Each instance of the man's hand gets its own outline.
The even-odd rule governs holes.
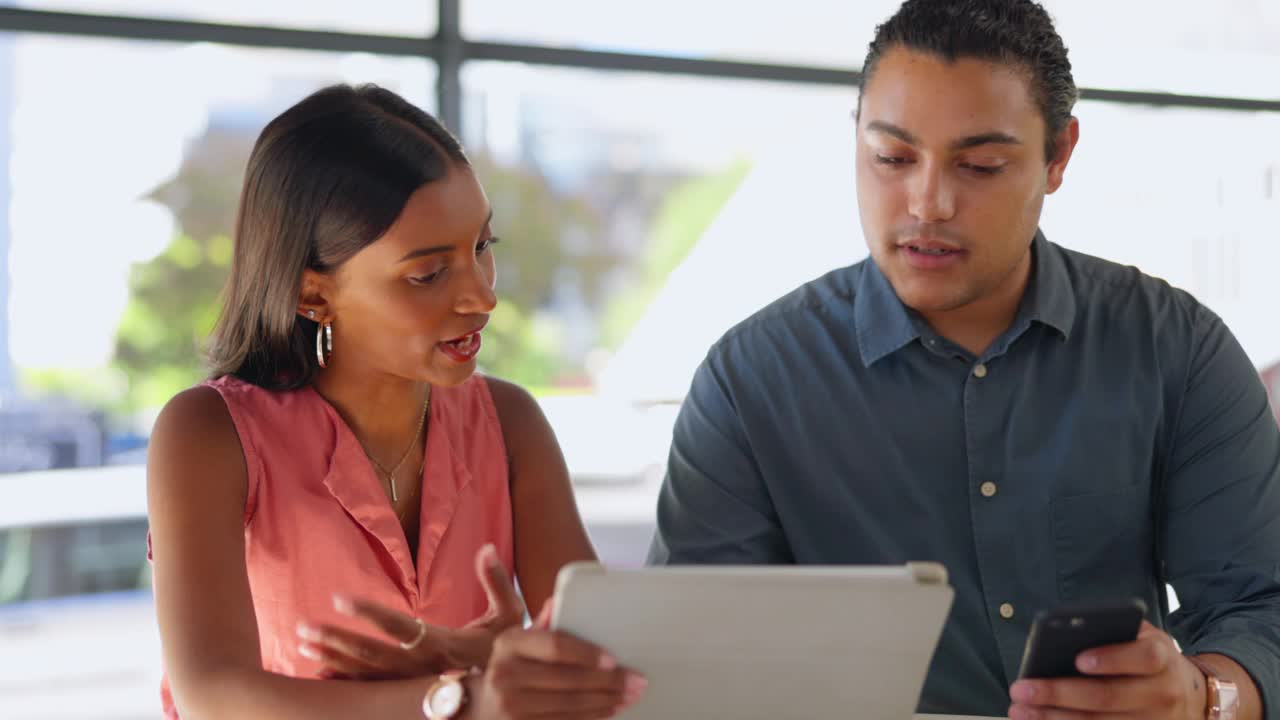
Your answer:
[[[1073,720],[1089,718],[1139,717],[1166,720],[1205,720],[1208,694],[1205,676],[1195,665],[1181,654],[1170,636],[1144,621],[1138,637],[1134,642],[1089,650],[1076,658],[1076,667],[1088,677],[1079,678],[1019,680],[1009,690],[1013,702],[1008,715],[1013,720]]]

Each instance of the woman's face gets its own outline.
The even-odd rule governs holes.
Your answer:
[[[483,329],[496,303],[491,207],[471,168],[454,163],[445,177],[417,189],[387,233],[351,257],[330,276],[309,273],[309,280],[318,282],[327,301],[321,312],[333,322],[334,348],[329,371],[376,373],[443,386],[459,385],[474,372]],[[308,281],[304,281],[303,311],[313,306],[306,304]]]

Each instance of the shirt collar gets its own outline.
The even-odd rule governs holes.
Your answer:
[[[854,296],[854,314],[858,344],[863,363],[868,367],[884,357],[893,353],[920,337],[920,333],[906,308],[899,299],[891,284],[878,267],[873,258],[867,258]]]
[[[1064,340],[1069,339],[1076,313],[1076,303],[1074,289],[1063,258],[1062,250],[1049,242],[1041,231],[1037,231],[1033,244],[1033,257],[1034,269],[1021,311],[1026,319],[1039,322],[1056,330]]]
[[[921,337],[921,330],[913,318],[914,314],[902,304],[892,286],[872,258],[867,259],[858,284],[854,300],[854,317],[861,360],[868,367]],[[1064,340],[1068,338],[1074,323],[1076,306],[1072,284],[1060,249],[1048,242],[1043,233],[1038,229],[1032,244],[1033,270],[1015,325],[1023,321],[1037,321],[1056,330]]]

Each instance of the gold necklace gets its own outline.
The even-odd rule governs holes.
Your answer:
[[[398,497],[395,476],[417,443],[424,429],[429,412],[430,400],[430,391],[429,391],[417,429],[408,446],[395,466],[389,471],[365,448],[366,455],[378,470],[387,477],[391,492],[392,503],[398,502]]]

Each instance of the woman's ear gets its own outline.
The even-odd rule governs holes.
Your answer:
[[[299,293],[296,311],[298,315],[313,321],[320,322],[332,319],[333,311],[330,299],[332,292],[332,282],[330,276],[311,269],[304,269]]]

